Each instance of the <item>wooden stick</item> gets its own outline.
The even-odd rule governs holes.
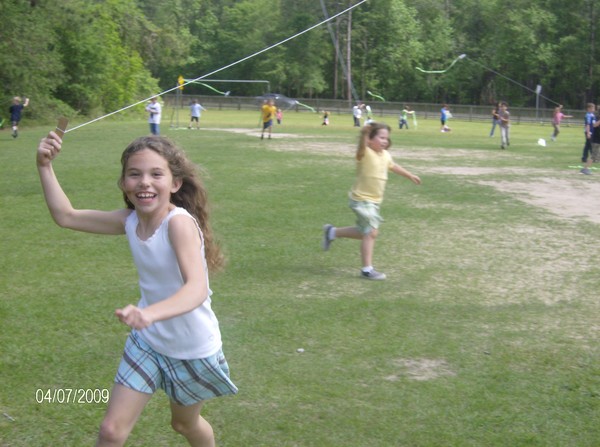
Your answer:
[[[62,139],[66,131],[68,124],[68,119],[65,117],[60,117],[58,120],[57,127],[56,125],[55,133]]]

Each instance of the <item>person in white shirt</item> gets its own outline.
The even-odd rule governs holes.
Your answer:
[[[151,134],[156,135],[160,135],[160,131],[161,113],[162,109],[161,105],[158,101],[157,97],[153,97],[150,102],[145,109],[149,114],[149,118],[148,120],[150,127]]]
[[[201,116],[201,112],[206,109],[200,104],[198,102],[195,98],[191,103],[190,108],[190,116],[191,114],[190,122],[188,128],[191,129],[195,121],[195,128],[199,130],[199,120]]]

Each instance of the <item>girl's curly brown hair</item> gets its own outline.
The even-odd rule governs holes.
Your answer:
[[[128,160],[133,154],[146,149],[154,151],[165,159],[174,178],[181,180],[182,185],[177,192],[171,195],[171,201],[174,205],[184,208],[197,220],[203,235],[207,264],[210,271],[220,271],[226,262],[219,246],[215,241],[209,222],[209,213],[207,192],[201,180],[196,165],[189,160],[183,150],[178,147],[174,142],[165,137],[152,135],[139,138],[130,143],[124,151],[121,158],[122,170],[119,185],[123,191],[122,185]],[[134,209],[133,205],[128,199],[125,193],[123,193],[125,203],[129,209]]]

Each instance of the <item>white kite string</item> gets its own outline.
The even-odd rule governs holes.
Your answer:
[[[536,91],[522,84],[515,80],[496,71],[471,58],[465,57],[470,61],[499,76],[511,82],[532,93],[536,93]],[[561,105],[559,103],[543,95],[539,94],[540,97],[544,99],[557,105]]]
[[[121,112],[146,102],[155,97],[161,96],[167,93],[171,92],[191,83],[198,81],[234,66],[261,54],[285,43],[318,27],[359,6],[369,0],[361,0],[361,1],[319,23],[312,26],[300,32],[277,43],[263,49],[257,52],[207,74],[188,81],[181,85],[178,85],[172,88],[122,108],[99,117],[79,125],[65,131],[65,133],[71,132],[80,128]]]

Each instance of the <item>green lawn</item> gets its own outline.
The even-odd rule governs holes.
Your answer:
[[[347,193],[354,179],[354,154],[357,135],[350,115],[332,116],[330,127],[322,127],[320,115],[288,112],[271,141],[258,139],[258,113],[210,111],[203,113],[200,131],[170,129],[167,111],[162,133],[176,139],[204,169],[213,206],[212,223],[228,257],[227,271],[211,278],[213,305],[221,324],[225,351],[239,395],[207,402],[203,414],[212,424],[220,447],[374,447],[505,446],[594,447],[600,444],[599,254],[600,232],[597,203],[600,175],[581,176],[577,169],[583,143],[582,126],[564,128],[557,142],[538,147],[537,138],[549,139],[550,125],[514,125],[510,150],[500,151],[499,134],[489,139],[489,123],[452,122],[452,133],[441,134],[437,120],[420,120],[418,129],[399,131],[391,118],[394,160],[422,177],[421,187],[392,174],[381,211],[385,219],[375,251],[375,266],[389,276],[385,282],[360,280],[358,242],[336,240],[328,253],[320,250],[322,224],[351,225],[355,219],[347,206]],[[138,301],[137,276],[124,238],[73,233],[54,225],[44,204],[35,167],[35,148],[50,126],[31,128],[23,121],[19,138],[13,141],[9,129],[0,132],[1,206],[0,446],[92,446],[106,406],[104,402],[37,403],[47,390],[109,390],[128,330],[113,315],[114,309]],[[54,169],[75,206],[112,209],[123,205],[117,183],[121,150],[134,138],[149,131],[144,120],[100,120],[68,134]],[[186,443],[170,429],[167,399],[160,391],[145,409],[127,446],[178,446]]]

